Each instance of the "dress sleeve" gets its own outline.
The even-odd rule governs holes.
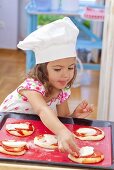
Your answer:
[[[61,104],[62,103],[70,97],[71,93],[71,92],[70,88],[67,88],[63,89],[60,93],[58,97],[59,101],[58,104]]]
[[[18,94],[20,90],[24,90],[23,89],[36,91],[40,93],[44,96],[45,96],[45,89],[43,85],[37,80],[35,80],[31,78],[28,78],[17,88]]]

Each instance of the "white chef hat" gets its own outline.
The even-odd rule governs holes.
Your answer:
[[[77,37],[79,33],[79,31],[78,29],[72,21],[67,17],[62,18],[64,19],[60,19],[50,23],[46,25],[41,27],[29,35],[22,41],[21,40],[17,46],[17,47],[24,50],[31,50],[35,53],[36,63],[37,64],[44,63],[60,59],[72,57],[76,57],[76,45]]]

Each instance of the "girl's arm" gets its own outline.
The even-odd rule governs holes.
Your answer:
[[[58,116],[63,117],[69,117],[70,116],[70,112],[68,104],[68,101],[66,99],[64,102],[58,105],[57,106],[57,112]]]
[[[82,118],[85,118],[89,115],[94,111],[94,108],[92,104],[91,105],[85,100],[82,101],[76,108],[72,114],[71,114],[69,109],[67,100],[62,103],[63,104],[57,105],[57,112],[59,116],[66,117]]]
[[[80,118],[85,118],[93,112],[94,110],[93,104],[89,104],[86,100],[83,100],[76,108],[71,116],[73,117]]]
[[[26,90],[22,90],[20,93],[25,96],[26,96],[28,100],[32,106],[34,112],[38,114],[45,126],[55,134],[57,135],[58,139],[58,144],[59,148],[61,151],[65,151],[72,154],[75,152],[78,152],[78,148],[76,144],[74,139],[74,135],[72,134],[70,130],[68,130],[66,126],[62,123],[61,122],[53,111],[49,108],[42,95],[41,94],[34,91]]]

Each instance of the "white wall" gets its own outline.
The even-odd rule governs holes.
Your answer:
[[[21,40],[25,38],[27,34],[27,20],[25,8],[26,4],[30,1],[28,0],[10,0],[10,3],[9,0],[0,0],[0,48],[12,49],[16,49],[17,47],[17,43]]]
[[[18,35],[18,0],[10,0],[10,3],[9,0],[0,0],[0,48],[2,48],[15,49],[16,47]]]
[[[19,0],[19,35],[18,40],[22,40],[26,37],[27,33],[27,18],[25,8],[26,4],[30,1],[28,0]]]

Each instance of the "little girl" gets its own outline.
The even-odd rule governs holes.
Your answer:
[[[83,101],[79,106],[78,105],[72,114],[70,114],[67,101],[70,95],[70,88],[76,76],[76,52],[75,48],[76,44],[76,41],[79,31],[72,21],[67,17],[55,21],[40,28],[32,33],[27,37],[23,41],[19,42],[18,47],[24,50],[32,50],[35,52],[36,66],[29,72],[27,77],[23,83],[14,91],[10,94],[7,97],[3,102],[0,107],[0,112],[13,112],[24,113],[37,114],[46,127],[52,131],[53,133],[57,135],[58,139],[58,143],[59,149],[63,152],[67,152],[73,154],[74,152],[78,154],[79,149],[75,142],[74,137],[70,130],[62,123],[60,121],[57,116],[70,117],[68,116],[80,117],[84,117],[91,112],[93,112],[93,106],[89,105],[87,101]]]

